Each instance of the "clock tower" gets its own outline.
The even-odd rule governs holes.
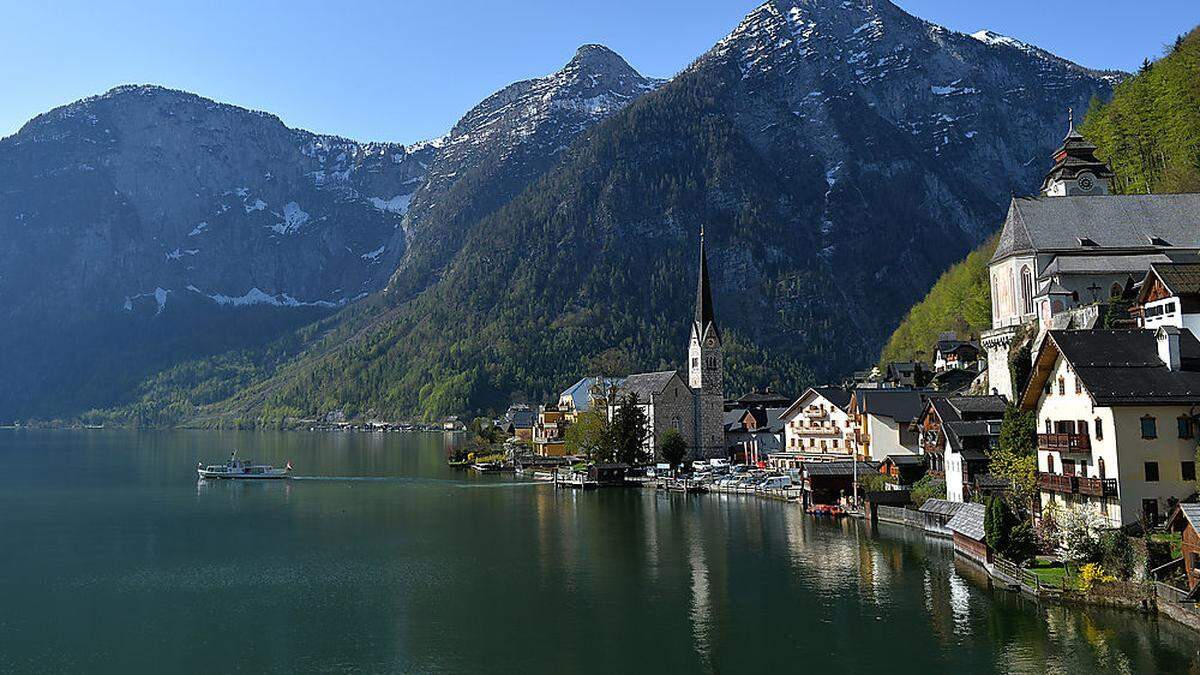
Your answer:
[[[1042,188],[1042,196],[1084,196],[1109,194],[1109,180],[1115,175],[1106,164],[1095,156],[1097,147],[1080,134],[1073,126],[1073,112],[1069,110],[1069,130],[1061,146],[1054,154],[1055,165],[1045,177]]]
[[[715,322],[715,313],[707,266],[703,227],[700,228],[699,271],[694,321],[690,330],[688,383],[693,393],[695,404],[692,446],[694,456],[700,458],[724,457],[726,453],[723,422],[724,413],[723,350],[720,333]]]

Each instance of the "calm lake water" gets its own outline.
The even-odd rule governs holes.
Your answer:
[[[1043,607],[988,586],[954,559],[949,545],[903,529],[813,520],[791,505],[734,496],[661,495],[636,489],[557,493],[549,486],[455,472],[444,465],[446,438],[437,434],[365,434],[67,431],[0,431],[0,672],[514,671],[537,672],[721,671],[896,672],[1199,672],[1200,638],[1172,623],[1116,611]],[[235,446],[255,460],[295,465],[297,480],[271,483],[197,483],[196,461],[219,461]]]

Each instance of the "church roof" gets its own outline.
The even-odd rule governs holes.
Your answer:
[[[1098,148],[1074,128],[1072,118],[1067,134],[1058,150],[1053,155],[1055,164],[1045,177],[1042,187],[1043,191],[1053,180],[1072,179],[1084,171],[1089,171],[1102,180],[1111,178],[1113,173],[1106,163],[1096,157],[1095,153]]]
[[[1152,195],[1036,196],[1013,198],[992,262],[996,262],[1016,254],[1053,251],[1080,250],[1082,239],[1090,240],[1097,245],[1090,250],[1115,249],[1131,249],[1144,252],[1174,248],[1200,248],[1200,194],[1156,194]]]
[[[701,234],[699,256],[700,260],[695,313],[695,325],[698,336],[702,337],[711,326],[717,339],[720,340],[720,334],[715,325],[715,313],[705,251],[704,238],[702,229]]]
[[[1144,273],[1155,262],[1170,262],[1170,258],[1165,253],[1153,253],[1149,254],[1125,255],[1057,255],[1039,276],[1040,280],[1058,274],[1071,274]]]
[[[651,397],[662,392],[673,377],[677,377],[677,372],[673,370],[634,374],[627,377],[618,389],[618,396],[625,396],[631,393],[636,394],[640,402],[648,403]]]

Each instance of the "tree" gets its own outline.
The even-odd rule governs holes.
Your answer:
[[[639,404],[638,396],[631,391],[619,404],[614,414],[611,427],[611,432],[615,453],[615,457],[618,462],[634,465],[641,463],[645,460],[643,446],[647,433],[647,423],[646,416]]]
[[[926,474],[913,485],[910,495],[913,503],[919,507],[930,499],[945,499],[946,495],[946,485],[944,480],[936,478],[932,475]]]
[[[589,409],[588,411],[578,414],[575,421],[567,428],[564,440],[565,450],[568,455],[582,455],[598,461],[610,458],[602,458],[598,457],[605,445],[608,432],[608,421],[603,412],[595,409]]]
[[[986,543],[993,551],[1002,552],[1007,549],[1009,528],[1012,524],[1012,514],[1002,498],[992,497],[988,502],[986,507],[984,524]]]
[[[675,471],[683,461],[687,452],[687,444],[682,435],[676,428],[671,428],[666,430],[659,444],[659,456],[663,462],[670,464],[672,471]]]
[[[1031,510],[1033,500],[1037,494],[1036,419],[1033,411],[1023,411],[1011,406],[1006,410],[1000,429],[999,447],[989,452],[989,472],[995,476],[1008,480],[1011,484],[1011,502],[1023,515]]]

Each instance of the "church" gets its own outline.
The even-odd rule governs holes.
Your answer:
[[[715,311],[705,252],[704,231],[700,229],[699,264],[694,318],[691,324],[688,348],[687,380],[675,370],[633,374],[627,377],[617,389],[616,396],[608,405],[608,414],[611,421],[619,401],[634,393],[647,419],[647,434],[644,444],[648,456],[655,456],[659,443],[668,429],[677,429],[688,443],[690,460],[726,457],[723,420],[724,414],[724,359],[721,335],[715,320]]]
[[[1095,328],[1106,303],[1127,298],[1154,265],[1195,261],[1200,251],[1200,194],[1111,194],[1109,187],[1114,172],[1095,154],[1098,149],[1069,123],[1068,132],[1053,157],[1054,165],[1046,176],[1039,196],[1013,197],[989,269],[993,328],[981,335],[983,348],[988,352],[989,388],[1013,401],[1015,393],[1009,367],[1009,351],[1026,326],[1036,326],[1039,337],[1051,329]]]

